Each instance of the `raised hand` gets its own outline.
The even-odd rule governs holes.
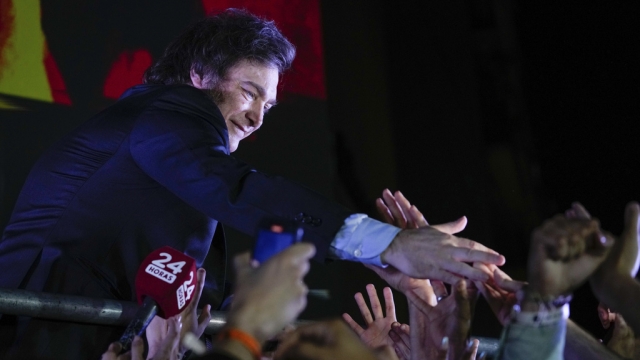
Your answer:
[[[396,322],[392,324],[391,331],[389,332],[389,336],[392,340],[394,344],[393,347],[397,356],[401,360],[411,360],[411,345],[410,330],[410,326],[406,324],[401,324]]]
[[[611,297],[617,297],[618,289],[612,288],[629,281],[635,277],[637,273],[640,259],[638,241],[639,241],[638,232],[640,208],[637,203],[633,202],[627,205],[625,213],[625,223],[623,232],[613,247],[611,252],[598,271],[594,274],[590,280],[591,286],[596,296],[602,301],[610,305],[616,312],[621,310],[615,308],[616,300]]]
[[[533,232],[528,263],[528,274],[529,290],[545,298],[552,298],[567,294],[589,278],[604,260],[614,240],[604,236],[600,230],[597,221],[577,218],[571,219],[561,215],[557,216],[547,221],[540,227]]]
[[[343,318],[347,323],[356,333],[365,344],[371,348],[375,348],[386,345],[394,345],[393,341],[389,336],[389,332],[393,323],[397,321],[395,312],[395,308],[392,291],[389,287],[384,287],[383,292],[385,301],[386,315],[384,315],[374,284],[368,284],[366,288],[371,305],[372,315],[364,299],[363,295],[359,292],[354,296],[365,322],[365,328],[361,327],[349,314],[344,313]]]
[[[227,326],[238,328],[254,336],[259,342],[263,342],[280,332],[285,326],[293,321],[306,306],[306,295],[308,290],[303,281],[303,277],[309,270],[309,260],[315,253],[314,245],[307,243],[298,243],[284,250],[256,268],[252,262],[248,252],[235,257],[236,279],[236,289],[227,322]]]
[[[181,341],[181,330],[183,327],[181,321],[181,315],[177,315],[166,320],[158,317],[154,318],[147,328],[147,340],[149,344],[149,348],[147,360],[165,360],[181,358],[186,349],[180,349]]]
[[[411,345],[411,359],[441,359],[450,358],[455,359],[470,358],[470,352],[474,356],[478,346],[477,342],[468,342],[473,305],[478,291],[464,279],[455,284],[452,295],[447,297],[434,306],[429,304],[419,297],[412,293],[408,296],[410,301]]]
[[[503,326],[509,323],[511,311],[513,306],[517,301],[516,292],[523,288],[527,284],[524,282],[516,281],[497,267],[493,265],[488,265],[475,262],[474,267],[481,269],[486,272],[493,274],[493,277],[485,283],[476,281],[474,283],[489,305],[499,321]]]
[[[197,272],[197,280],[196,287],[193,293],[193,298],[189,305],[183,310],[179,316],[174,319],[163,319],[157,316],[152,320],[146,330],[146,336],[149,347],[149,358],[155,358],[157,353],[176,352],[176,354],[183,354],[187,349],[182,346],[178,347],[187,332],[193,333],[196,337],[200,337],[203,333],[211,317],[210,311],[211,305],[206,305],[198,316],[197,312],[197,306],[201,296],[206,276],[206,272],[204,268],[199,268]],[[175,321],[178,321],[178,329],[179,337],[175,338],[169,335],[176,327]],[[170,346],[175,340],[176,346]],[[164,355],[159,355],[161,359]]]

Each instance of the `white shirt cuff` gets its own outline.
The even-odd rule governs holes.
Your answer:
[[[383,267],[387,265],[382,263],[380,256],[383,251],[388,247],[397,234],[402,229],[370,218],[364,214],[353,214],[346,219],[343,225],[336,235],[331,245],[330,250],[335,257],[345,260],[356,261]]]

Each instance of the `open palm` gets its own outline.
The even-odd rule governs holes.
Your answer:
[[[348,313],[343,314],[343,318],[348,324],[353,329],[363,342],[371,348],[375,348],[386,345],[393,345],[393,342],[389,336],[389,332],[392,324],[396,321],[395,307],[391,290],[388,286],[383,289],[385,301],[386,315],[384,315],[374,285],[368,284],[366,288],[370,299],[372,314],[367,305],[361,293],[356,293],[355,298],[365,322],[365,328],[361,327]]]

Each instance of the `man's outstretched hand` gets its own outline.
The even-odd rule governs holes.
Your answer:
[[[400,231],[396,237],[385,251],[381,255],[382,262],[393,266],[405,274],[415,278],[426,278],[440,280],[449,283],[455,283],[462,277],[466,277],[472,280],[485,281],[489,280],[489,275],[465,263],[481,262],[488,264],[503,265],[505,261],[504,257],[496,252],[476,242],[466,239],[457,237],[440,231],[430,226],[415,229],[407,229]]]
[[[479,262],[488,264],[501,265],[505,262],[504,257],[496,252],[476,242],[452,235],[463,230],[466,225],[465,216],[451,223],[430,226],[420,211],[405,198],[399,191],[393,195],[389,190],[385,190],[381,199],[376,200],[377,209],[386,222],[404,228],[381,255],[382,261],[392,266],[404,274],[417,279],[441,280],[451,284],[455,283],[463,277],[467,277],[472,280],[487,281],[490,275],[464,263],[466,262]]]

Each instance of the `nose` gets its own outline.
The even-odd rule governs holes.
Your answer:
[[[252,106],[252,107],[246,114],[247,119],[250,121],[251,126],[257,130],[262,125],[264,116],[264,107],[260,104],[256,104]]]

